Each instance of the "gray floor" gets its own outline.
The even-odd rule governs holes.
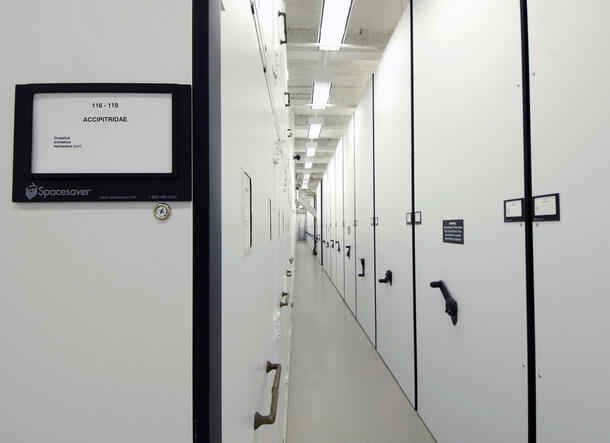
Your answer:
[[[419,443],[434,442],[433,438],[370,343],[348,308],[325,273],[311,254],[305,242],[298,242],[297,248],[292,336],[288,414],[287,443]]]

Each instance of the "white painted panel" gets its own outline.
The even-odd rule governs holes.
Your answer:
[[[322,183],[323,193],[322,195],[323,209],[322,213],[323,237],[322,249],[323,255],[322,259],[323,263],[323,269],[327,272],[328,264],[328,245],[329,241],[328,234],[328,175],[326,171],[324,172]]]
[[[329,189],[328,194],[329,216],[329,237],[330,245],[328,258],[329,260],[328,274],[332,282],[336,287],[336,269],[337,265],[336,242],[337,238],[336,233],[336,181],[335,177],[336,173],[335,168],[335,157],[333,157],[329,163],[327,168],[328,176],[328,185]]]
[[[422,211],[422,225],[416,226],[418,367],[418,405],[421,416],[439,442],[523,442],[527,440],[527,398],[526,351],[524,229],[520,223],[503,223],[503,200],[522,196],[523,190],[523,171],[520,32],[519,3],[500,0],[430,0],[414,3],[416,208]],[[465,232],[464,245],[442,244],[442,220],[464,218]],[[442,280],[458,303],[458,323],[454,326],[445,311],[445,304],[439,290],[430,287],[430,281]]]
[[[152,203],[66,203],[16,204],[10,202],[15,84],[42,82],[152,82],[191,83],[192,2],[152,0],[89,2],[67,0],[60,2],[3,2],[0,6],[0,50],[3,59],[0,74],[0,119],[2,198],[0,205],[0,240],[3,250],[0,260],[0,277],[3,287],[0,299],[0,442],[98,443],[117,442],[151,443],[192,442],[192,203],[172,203],[172,217],[162,224],[152,216]]]
[[[251,443],[280,443],[284,438],[290,321],[290,307],[279,307],[283,290],[292,298],[292,277],[286,277],[296,235],[296,221],[291,143],[284,142],[276,163],[272,160],[273,148],[277,144],[277,134],[272,110],[278,104],[270,102],[264,73],[261,64],[253,17],[248,2],[225,2],[225,11],[222,15],[222,126],[223,252],[222,256],[223,278],[222,334],[223,348],[222,407],[223,441]],[[252,176],[253,246],[245,251],[235,234],[239,229],[240,176],[242,169]],[[279,402],[275,424],[262,426],[255,432],[253,425],[255,411],[268,415],[271,402],[271,388],[275,372],[266,373],[265,368],[267,360],[282,364],[282,377],[279,389]],[[260,12],[262,21],[268,22],[274,8],[264,0]],[[269,199],[272,200],[272,239],[269,238]],[[267,45],[270,53],[277,43],[267,33],[265,37],[274,42]]]
[[[339,294],[344,298],[344,258],[345,248],[343,224],[343,141],[341,139],[337,147],[335,155],[335,187],[336,235],[336,266],[335,275],[336,273],[335,283]]]
[[[327,264],[328,248],[327,244],[328,240],[328,231],[327,227],[328,223],[327,192],[327,176],[326,171],[323,175],[322,184],[322,208],[323,206],[322,215],[322,242],[321,246],[322,250],[322,257],[323,269],[326,270],[327,268]]]
[[[343,162],[344,184],[344,201],[343,199],[345,225],[344,232],[345,252],[344,256],[345,282],[344,297],[348,306],[355,315],[356,311],[356,241],[354,223],[355,216],[354,193],[354,167],[354,118],[351,118],[349,123],[343,136]],[[347,258],[347,248],[350,247],[350,256]]]
[[[376,340],[375,297],[374,254],[374,232],[372,224],[373,210],[373,99],[372,91],[374,82],[370,80],[357,107],[355,115],[355,178],[356,212],[357,228],[356,226],[357,246],[355,257],[357,275],[362,273],[361,259],[364,259],[365,270],[364,277],[357,277],[357,319],[374,345]]]
[[[403,15],[388,44],[375,73],[375,211],[379,221],[376,231],[376,274],[378,280],[384,278],[387,269],[393,273],[393,285],[377,282],[377,347],[378,351],[412,403],[415,404],[413,316],[412,227],[406,224],[406,213],[411,211],[411,104],[410,17],[408,8]]]
[[[608,245],[610,210],[606,193],[610,185],[608,174],[610,167],[608,120],[610,113],[610,44],[608,19],[610,4],[599,0],[580,1],[576,7],[565,0],[530,0],[529,18],[531,78],[533,195],[560,193],[561,221],[534,224],[535,310],[537,372],[543,376],[537,379],[538,442],[606,441],[610,432],[610,423],[607,418],[608,399],[610,395],[610,327],[607,320],[610,307],[606,276],[610,256]]]
[[[323,245],[321,241],[322,235],[322,230],[321,232],[322,224],[322,185],[319,181],[316,187],[316,221],[315,219],[316,227],[316,244],[317,258],[318,262],[321,262],[322,255],[323,249]]]

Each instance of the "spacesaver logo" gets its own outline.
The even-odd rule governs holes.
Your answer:
[[[41,186],[31,183],[30,185],[26,186],[25,191],[26,199],[31,200],[38,196],[44,199],[50,196],[53,197],[77,197],[79,196],[84,197],[89,196],[89,193],[93,191],[90,189],[64,189],[66,188],[58,189],[52,189]]]

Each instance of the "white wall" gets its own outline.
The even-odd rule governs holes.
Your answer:
[[[0,241],[4,252],[0,258],[0,278],[4,284],[0,300],[0,393],[0,441],[13,443],[39,441],[54,443],[81,442],[192,442],[192,270],[192,203],[171,203],[172,217],[162,224],[152,216],[152,203],[97,203],[15,204],[10,201],[15,84],[33,82],[145,82],[191,83],[191,1],[112,1],[103,2],[57,1],[1,2],[0,15],[2,66],[0,73],[0,133],[3,149],[0,163],[4,197],[0,206]]]

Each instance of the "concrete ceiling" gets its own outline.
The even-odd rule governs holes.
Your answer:
[[[351,46],[342,48],[339,52],[321,51],[314,45],[318,40],[323,0],[286,0],[288,45],[287,44],[289,78],[288,87],[291,97],[291,108],[294,118],[295,151],[302,157],[295,165],[296,180],[299,185],[302,181],[303,173],[311,173],[309,188],[314,190],[319,180],[322,176],[349,121],[389,39],[404,9],[408,4],[408,0],[354,0],[344,43]],[[309,105],[312,99],[312,87],[315,77],[321,74],[330,74],[333,83],[328,107],[324,110],[312,110]],[[307,158],[305,154],[305,143],[307,142],[308,118],[314,116],[320,116],[325,119],[315,158]],[[304,169],[304,162],[314,160],[312,169]]]

